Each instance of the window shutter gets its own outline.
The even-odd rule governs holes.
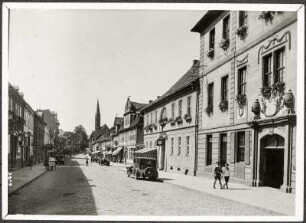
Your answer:
[[[235,148],[236,144],[235,141],[236,137],[235,136],[235,132],[231,132],[230,139],[230,161],[231,163],[235,163]]]
[[[250,131],[248,130],[249,131],[245,131],[245,164],[250,164]]]

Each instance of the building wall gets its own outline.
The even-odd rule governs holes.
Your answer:
[[[183,93],[178,96],[174,97],[165,103],[160,105],[153,108],[148,112],[144,112],[144,143],[145,147],[157,148],[158,152],[158,159],[159,167],[164,166],[164,170],[166,171],[184,174],[193,175],[195,170],[195,133],[197,92],[193,91],[190,91]],[[173,126],[169,122],[162,128],[159,122],[161,115],[162,108],[166,108],[166,115],[169,121],[172,115],[171,108],[171,104],[175,102],[174,118],[178,117],[178,100],[182,100],[182,123],[180,124],[176,122]],[[156,142],[161,134],[165,137],[165,152],[164,165],[161,164],[161,158],[162,148],[161,146],[157,146]],[[187,114],[187,98],[191,96],[191,111],[190,115],[191,117],[191,121],[186,121],[184,118],[185,114]],[[189,155],[186,155],[186,136],[189,136]],[[178,154],[178,137],[181,137],[181,152],[182,153]],[[171,137],[174,141],[174,151],[175,152],[171,153]],[[156,128],[149,129],[145,127],[152,124],[156,125]],[[152,122],[151,119],[151,114],[153,114]],[[157,110],[157,119],[155,119]]]
[[[248,26],[246,38],[243,40],[235,34],[238,26],[238,11],[224,12],[208,27],[201,33],[200,42],[200,63],[203,68],[204,76],[200,81],[199,117],[198,158],[198,175],[206,175],[213,172],[213,168],[216,162],[219,161],[220,145],[220,134],[223,133],[227,134],[227,160],[230,164],[233,178],[249,184],[252,182],[252,169],[254,158],[252,156],[254,147],[259,142],[253,143],[254,131],[248,124],[254,120],[254,114],[251,107],[257,98],[259,100],[261,108],[264,109],[264,101],[262,101],[261,90],[263,83],[263,63],[262,58],[266,55],[272,52],[283,47],[285,48],[285,74],[284,78],[285,86],[285,94],[290,88],[295,96],[296,94],[296,77],[297,69],[296,59],[297,40],[296,13],[290,12],[284,12],[276,15],[271,24],[257,18],[261,12],[248,12],[247,22]],[[248,146],[249,148],[245,158],[245,162],[237,163],[235,159],[237,146],[232,135],[234,135],[241,131],[246,132]],[[238,70],[243,67],[246,67],[246,94],[247,102],[243,109],[239,108],[236,98],[238,90]],[[223,18],[229,14],[230,16],[230,45],[227,51],[223,51],[218,45],[222,37]],[[222,113],[218,107],[220,101],[221,93],[221,78],[225,75],[229,75],[228,84],[228,110]],[[274,114],[278,105],[272,103],[265,113],[261,112],[261,120],[269,120],[288,115],[288,109],[284,106],[280,105],[280,110]],[[209,115],[205,112],[208,102],[207,88],[208,84],[214,82],[214,88],[213,113]],[[211,59],[206,56],[209,46],[209,31],[215,26],[215,56]],[[212,165],[206,165],[207,153],[207,135],[212,135]],[[293,142],[292,151],[295,151],[295,142]],[[294,179],[295,172],[293,169],[292,178]]]

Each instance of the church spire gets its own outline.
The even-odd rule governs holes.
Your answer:
[[[97,107],[95,117],[95,130],[98,130],[100,127],[100,113],[99,102],[97,98]]]

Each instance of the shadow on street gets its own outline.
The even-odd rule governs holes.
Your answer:
[[[83,163],[80,164],[78,161],[67,157],[64,166],[58,165],[55,171],[49,171],[40,177],[14,193],[9,197],[8,206],[9,214],[35,214],[50,215],[54,214],[59,215],[96,215],[97,213],[96,207],[92,191],[92,187],[96,187],[96,185],[90,185],[88,180],[84,174],[82,169]]]

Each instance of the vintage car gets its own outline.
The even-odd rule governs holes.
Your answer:
[[[107,158],[100,157],[99,159],[99,163],[100,165],[104,165],[109,166],[110,164],[109,160],[105,159]]]
[[[142,157],[140,158],[135,158],[134,161],[133,166],[127,167],[127,176],[129,177],[132,175],[134,175],[135,179],[144,178],[146,178],[150,180],[156,180],[158,177],[157,164],[157,160],[153,158],[146,158]]]
[[[56,164],[60,164],[64,165],[65,160],[65,156],[61,154],[62,155],[58,155],[54,158],[56,158]]]

